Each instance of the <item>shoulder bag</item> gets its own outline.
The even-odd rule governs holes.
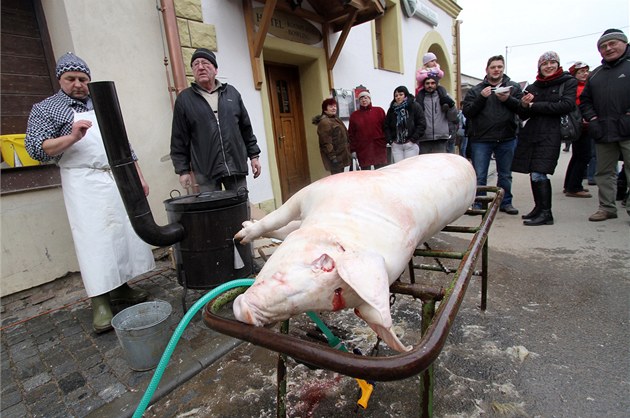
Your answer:
[[[582,120],[581,113],[579,109],[576,104],[576,108],[567,114],[560,116],[560,129],[561,137],[562,141],[570,141],[572,142],[577,140],[580,138],[582,127]],[[564,82],[560,87],[559,92],[561,98],[564,90]]]

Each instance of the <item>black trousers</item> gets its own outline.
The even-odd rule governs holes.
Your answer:
[[[591,158],[591,145],[592,139],[583,133],[578,141],[572,142],[572,156],[567,168],[564,185],[564,189],[568,192],[575,193],[583,190],[582,182],[586,172],[586,169]]]

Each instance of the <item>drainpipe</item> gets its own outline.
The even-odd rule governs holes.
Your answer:
[[[456,19],[455,24],[455,40],[456,44],[455,48],[456,52],[456,93],[457,101],[456,105],[459,109],[459,103],[463,100],[462,96],[461,83],[461,30],[461,21]]]
[[[167,45],[171,59],[171,64],[172,68],[175,93],[178,94],[187,87],[186,75],[180,43],[174,4],[174,0],[160,0]]]

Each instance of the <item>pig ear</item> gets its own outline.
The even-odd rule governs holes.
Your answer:
[[[372,321],[389,328],[392,324],[389,301],[389,281],[383,257],[376,253],[367,252],[363,253],[359,253],[352,251],[347,251],[336,257],[337,265],[337,271],[342,280],[350,286],[359,296],[363,300],[375,310],[374,314],[378,314],[379,318],[373,318]]]
[[[397,351],[403,353],[411,350],[413,346],[405,346],[393,331],[391,326],[386,327],[376,321],[379,321],[380,314],[371,306],[366,303],[359,306],[355,309],[356,314],[366,322],[388,346]]]

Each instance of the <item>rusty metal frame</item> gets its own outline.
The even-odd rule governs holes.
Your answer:
[[[203,315],[206,325],[216,331],[280,353],[278,376],[278,413],[285,402],[281,395],[281,388],[286,386],[285,378],[286,374],[284,359],[288,356],[298,361],[360,379],[379,381],[394,381],[414,376],[426,371],[421,380],[421,390],[422,416],[432,416],[432,392],[433,382],[431,366],[443,348],[472,276],[482,276],[481,309],[485,309],[487,298],[488,260],[488,236],[490,228],[499,210],[504,191],[495,187],[479,187],[478,192],[495,194],[492,196],[478,196],[476,201],[482,204],[483,209],[469,210],[467,215],[481,215],[481,222],[477,227],[445,226],[444,231],[474,234],[466,250],[460,253],[440,251],[418,250],[415,255],[462,259],[447,290],[422,287],[414,281],[413,270],[417,268],[434,270],[435,267],[410,264],[412,283],[395,282],[390,288],[390,292],[409,295],[423,300],[423,336],[410,352],[384,357],[371,357],[342,352],[321,344],[308,341],[286,334],[287,321],[280,333],[271,328],[256,327],[222,317],[214,313],[210,302],[204,309]],[[473,270],[479,257],[483,258],[481,272]],[[436,312],[435,301],[441,301]]]

